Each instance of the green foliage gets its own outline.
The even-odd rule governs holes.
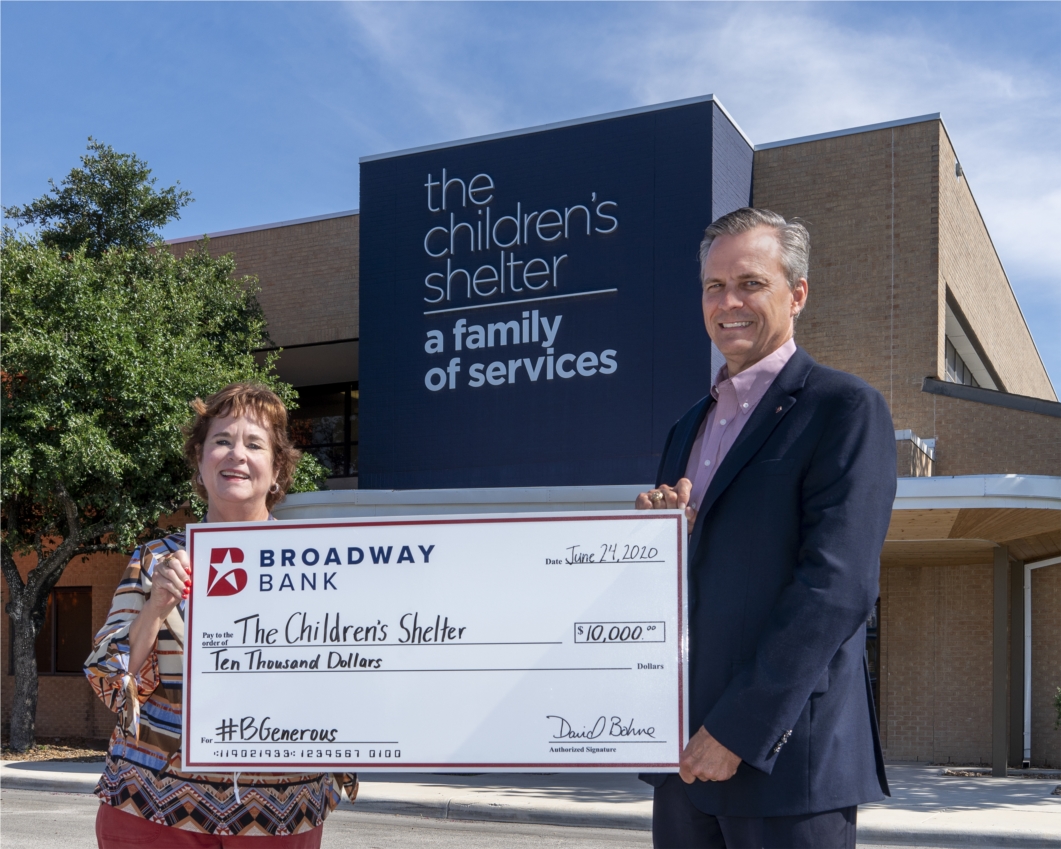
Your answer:
[[[50,179],[51,192],[22,207],[12,206],[3,210],[7,217],[24,224],[37,226],[39,239],[45,245],[70,254],[82,247],[88,257],[99,257],[107,250],[120,247],[141,250],[158,240],[157,231],[170,221],[179,219],[180,209],[192,202],[191,194],[174,186],[156,192],[150,168],[134,154],[122,154],[89,137],[88,154],[82,157],[82,168],[74,168],[59,187]]]
[[[312,454],[304,453],[294,473],[292,483],[288,490],[289,493],[309,492],[323,490],[328,476],[328,471]],[[287,406],[291,410],[291,405]]]
[[[182,427],[190,418],[189,400],[206,396],[235,381],[255,380],[271,386],[292,407],[295,391],[272,375],[275,354],[258,363],[253,352],[269,340],[254,278],[235,279],[233,256],[212,257],[205,242],[178,259],[159,239],[158,229],[178,216],[191,197],[174,186],[157,192],[145,162],[90,139],[89,152],[58,188],[28,205],[4,210],[14,220],[37,227],[34,235],[19,234],[5,227],[0,235],[0,402],[4,411],[0,438],[0,502],[3,524],[0,564],[10,595],[5,609],[13,624],[14,685],[10,737],[12,749],[21,752],[33,743],[37,688],[34,644],[46,612],[48,595],[72,558],[100,551],[128,551],[140,538],[156,534],[160,518],[195,500],[182,450]],[[297,470],[298,489],[316,489],[325,470],[310,456]],[[36,564],[23,579],[15,560],[16,553],[35,554]]]
[[[249,281],[234,281],[232,257],[212,258],[203,247],[178,260],[167,250],[112,249],[94,260],[81,247],[70,254],[6,232],[2,244],[3,286],[1,311],[3,326],[4,424],[0,445],[2,453],[2,497],[6,521],[5,543],[15,550],[28,551],[37,535],[68,536],[65,491],[76,505],[82,528],[101,524],[112,530],[123,549],[163,513],[172,512],[190,496],[189,473],[181,454],[181,426],[190,418],[189,399],[211,393],[232,381],[250,379],[272,382],[250,353],[266,339],[265,321]]]
[[[209,394],[236,380],[256,380],[271,386],[293,408],[295,391],[271,374],[275,354],[259,365],[252,352],[268,341],[265,319],[258,303],[254,278],[236,280],[233,256],[211,257],[205,242],[178,259],[159,240],[156,231],[189,202],[188,194],[173,187],[157,192],[145,162],[90,139],[89,152],[57,189],[24,207],[8,209],[6,214],[42,226],[34,238],[4,229],[2,237],[2,353],[4,427],[0,441],[5,549],[27,553],[40,538],[56,540],[71,536],[69,509],[75,505],[83,551],[104,532],[123,550],[163,516],[191,498],[190,473],[181,455],[181,427],[190,418],[189,400]],[[296,474],[297,492],[317,488],[325,472],[315,459],[307,456]]]

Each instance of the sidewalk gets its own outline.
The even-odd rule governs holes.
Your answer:
[[[363,773],[356,811],[459,820],[481,820],[648,830],[651,822],[651,788],[630,775],[614,774],[578,775],[443,775]],[[894,796],[882,803],[863,806],[859,810],[858,843],[958,847],[1056,847],[1061,845],[1061,796],[1050,795],[1061,779],[944,777],[939,767],[899,764],[887,767]],[[0,761],[0,787],[86,793],[91,793],[100,770],[99,764]]]

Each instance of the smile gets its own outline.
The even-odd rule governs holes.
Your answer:
[[[220,473],[221,477],[226,479],[241,480],[248,480],[250,475],[232,470],[227,470]]]
[[[740,322],[722,322],[721,325],[724,329],[742,328],[750,326],[753,323],[750,321],[744,321]]]

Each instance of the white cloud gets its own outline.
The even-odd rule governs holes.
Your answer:
[[[1061,161],[1055,153],[1061,146],[1061,79],[1056,71],[1026,64],[1021,51],[998,52],[992,59],[941,39],[917,24],[897,30],[871,31],[833,22],[830,7],[764,6],[748,4],[734,7],[682,6],[659,9],[639,33],[622,33],[609,45],[607,73],[616,84],[625,85],[640,102],[657,102],[711,91],[716,93],[755,142],[771,141],[940,111],[986,223],[1045,360],[1055,379],[1061,377],[1061,347],[1056,329],[1061,325]]]
[[[916,24],[899,31],[867,31],[832,21],[830,7],[770,6],[748,4],[731,7],[690,5],[658,9],[641,31],[620,33],[607,51],[607,74],[616,85],[625,85],[639,102],[657,102],[714,91],[754,141],[765,142],[940,111],[988,228],[1054,379],[1061,378],[1061,342],[1056,341],[1061,320],[1061,163],[1061,77],[1056,68],[1045,69],[1025,62],[1022,51],[999,51],[991,57],[940,39]]]
[[[605,5],[602,15],[564,4],[512,8],[511,15],[499,15],[502,6],[431,4],[353,4],[347,7],[358,50],[370,52],[405,105],[432,123],[430,141],[467,136],[624,107],[715,92],[754,141],[764,142],[941,111],[992,233],[1014,254],[1007,264],[1045,275],[1061,265],[1061,239],[1041,239],[1058,224],[1055,195],[1061,188],[1061,78],[1024,63],[1018,50],[1005,54],[1004,64],[941,40],[914,16],[900,27],[876,30],[834,20],[832,5],[712,4]],[[1036,210],[1035,215],[1012,216],[1015,209]]]
[[[746,4],[735,7],[699,6],[669,7],[641,32],[620,34],[608,48],[608,77],[629,89],[639,102],[655,102],[714,91],[756,142],[764,142],[940,111],[964,160],[976,160],[986,188],[988,172],[1036,153],[1053,160],[1061,135],[1061,81],[1014,59],[1009,67],[990,66],[980,55],[966,55],[917,29],[904,33],[864,32],[834,23],[827,17],[828,9]],[[1019,190],[1035,184],[1039,191],[1061,185],[1061,165],[1039,160],[1036,174],[1028,173]]]
[[[353,5],[346,8],[357,49],[370,56],[410,119],[400,132],[396,127],[391,148],[469,136],[714,92],[755,142],[772,141],[940,111],[998,251],[1050,368],[1061,377],[1061,345],[1050,342],[1061,322],[1061,162],[1061,72],[1038,65],[1017,47],[1022,33],[1002,27],[1005,11],[983,16],[976,35],[933,16],[934,8],[910,7],[909,14],[872,18],[857,5],[685,4],[501,4]],[[976,37],[998,40],[999,49],[979,50]],[[986,28],[985,20],[998,21],[998,34]]]
[[[437,9],[427,9],[415,4],[394,4],[354,3],[346,6],[353,35],[359,48],[369,53],[385,72],[391,86],[423,116],[430,116],[434,125],[445,129],[447,137],[459,138],[492,132],[503,109],[503,99],[491,90],[492,85],[478,86],[471,71],[474,61],[461,61],[461,53],[473,49],[479,28],[466,8],[449,6],[444,17],[439,17]]]

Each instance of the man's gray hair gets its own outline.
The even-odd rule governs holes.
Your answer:
[[[796,219],[790,222],[771,210],[745,207],[731,212],[719,218],[707,227],[699,251],[700,268],[702,278],[708,252],[715,238],[724,235],[738,235],[762,226],[771,228],[775,231],[781,250],[781,262],[790,288],[794,287],[799,279],[807,277],[809,264],[810,236],[805,226]]]

